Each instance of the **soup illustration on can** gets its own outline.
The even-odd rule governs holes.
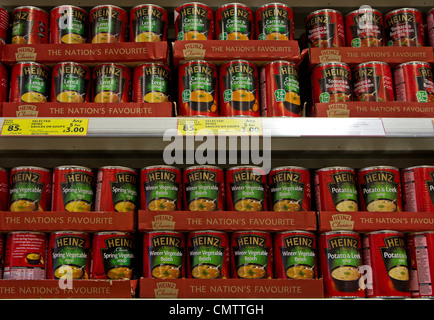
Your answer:
[[[89,68],[85,65],[73,62],[60,62],[53,67],[52,72],[51,101],[72,103],[89,102],[90,100],[90,93],[91,73]]]
[[[102,103],[109,103],[130,102],[131,71],[130,68],[122,64],[114,63],[104,63],[94,67],[92,76],[93,86],[93,102]]]
[[[401,171],[401,178],[403,189],[404,209],[408,212],[434,212],[434,166],[426,165],[417,166],[406,168]]]
[[[393,72],[394,85],[396,96],[396,101],[423,102],[434,102],[434,79],[432,69],[430,63],[419,61],[412,61],[410,62],[402,63],[395,68]]]
[[[423,15],[419,10],[412,8],[402,8],[391,11],[384,16],[385,34],[387,38],[386,46],[414,47],[419,46],[424,46],[425,42]]]
[[[345,16],[346,36],[346,44],[350,47],[376,47],[383,46],[385,42],[383,21],[383,17],[381,12],[368,6],[362,7],[349,13]]]
[[[143,275],[145,278],[168,279],[177,279],[185,277],[184,259],[185,255],[185,237],[183,233],[174,231],[153,231],[144,233],[143,242]]]
[[[345,46],[345,38],[344,19],[342,15],[339,11],[332,9],[320,9],[322,10],[317,10],[309,14],[305,19],[305,26],[309,47],[340,47]]]
[[[317,264],[316,257],[316,237],[313,232],[297,230],[285,231],[276,233],[274,237],[274,253],[275,275],[276,278],[285,279],[314,279],[316,276],[316,268]]]
[[[255,11],[256,31],[256,36],[258,40],[294,40],[294,21],[292,8],[287,5],[282,3],[269,3],[261,6]]]
[[[181,210],[182,176],[180,169],[172,166],[160,165],[155,165],[142,168],[140,175],[141,205],[141,210],[154,211],[168,211]]]
[[[390,67],[386,62],[366,62],[359,64],[353,68],[353,89],[355,101],[394,101],[394,93],[392,75]]]
[[[202,279],[226,279],[230,277],[229,272],[229,257],[230,253],[229,242],[229,237],[226,232],[211,230],[202,230],[200,231],[194,231],[189,233],[187,239],[187,278]]]
[[[40,8],[32,6],[21,6],[14,9],[11,14],[12,18],[12,25],[11,38],[12,36],[11,44],[47,44],[49,41],[49,36],[48,32],[49,28],[49,16],[48,12]]]
[[[46,102],[49,100],[50,92],[50,70],[48,66],[35,62],[18,62],[12,67],[11,76],[10,92],[9,97],[9,102],[24,102],[33,103]]]
[[[361,205],[361,211],[380,212],[393,212],[402,211],[402,203],[401,186],[400,173],[399,169],[391,166],[374,166],[365,168],[358,170],[358,181]]]
[[[144,63],[135,67],[133,73],[133,87],[132,102],[138,102],[151,103],[170,102],[170,93],[171,71],[169,67],[165,65],[157,63]]]
[[[50,43],[55,44],[77,44],[86,43],[88,38],[88,12],[82,8],[70,5],[61,5],[52,9],[50,13]]]
[[[168,24],[168,15],[166,10],[160,6],[152,4],[146,4],[142,5],[137,5],[131,9],[129,18],[130,34],[130,41],[139,42],[159,42],[167,40]]]
[[[91,9],[90,14],[90,35],[91,43],[116,43],[125,42],[127,39],[126,31],[129,19],[127,11],[117,6],[109,5],[100,5]]]
[[[253,11],[246,5],[239,3],[229,3],[221,6],[215,13],[215,19],[216,39],[221,40],[253,40],[254,28],[253,22],[254,18]]]
[[[178,7],[174,10],[175,30],[175,34],[176,40],[214,40],[214,12],[208,5],[198,2],[189,2],[191,3],[186,3]]]
[[[352,100],[352,90],[351,69],[347,64],[338,62],[326,62],[318,65],[313,69],[311,77],[312,83],[313,103],[344,103]]]

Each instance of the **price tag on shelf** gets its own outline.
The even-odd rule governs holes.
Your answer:
[[[53,118],[35,118],[33,119],[16,118],[12,119],[5,119],[3,125],[1,132],[1,135],[6,136],[83,136],[87,135],[88,125],[88,119],[65,119],[61,118],[57,119]]]
[[[246,135],[251,136],[262,136],[263,132],[262,123],[262,119],[247,119],[240,118],[236,119],[206,118],[180,118],[178,121],[178,132],[182,135],[207,135],[211,134],[216,135],[237,135],[242,136]]]

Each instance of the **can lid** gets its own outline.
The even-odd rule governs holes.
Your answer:
[[[77,169],[82,169],[88,171],[92,171],[92,169],[84,166],[76,165],[63,165],[55,167],[55,170],[60,170]]]
[[[102,166],[104,167],[100,167],[99,170],[106,169],[117,169],[126,170],[134,172],[136,172],[136,170],[135,169],[123,166]]]
[[[327,167],[318,169],[314,172],[328,171],[337,170],[343,170],[356,171],[353,168],[344,166],[335,166],[331,167]]]
[[[49,13],[45,10],[41,8],[33,6],[20,6],[15,8],[14,7],[13,11],[23,9],[29,9],[43,12],[48,14]]]
[[[397,167],[384,165],[379,165],[381,166],[372,166],[359,169],[359,172],[371,170],[383,170],[387,169],[396,170],[400,171],[399,170]]]
[[[11,171],[14,170],[24,170],[28,169],[29,170],[33,169],[33,170],[37,169],[35,170],[40,170],[48,172],[52,171],[49,169],[44,168],[35,166],[17,166],[19,167],[15,167],[11,169]]]
[[[162,168],[171,169],[180,170],[180,169],[174,166],[166,165],[150,165],[152,166],[147,166],[142,168],[141,171],[149,169]]]

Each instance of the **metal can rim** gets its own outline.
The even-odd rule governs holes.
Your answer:
[[[41,170],[47,172],[51,172],[51,170],[46,168],[35,166],[17,166],[19,167],[15,167],[11,169],[11,172],[14,171],[26,169],[32,169]]]
[[[291,169],[296,169],[306,171],[310,171],[309,169],[304,167],[298,166],[281,166],[277,167],[271,168],[270,173],[274,171],[280,170]]]
[[[220,230],[206,229],[202,230],[198,230],[192,231],[188,233],[189,237],[191,235],[205,233],[213,233],[224,234],[228,235],[228,232]]]
[[[398,170],[399,172],[399,168],[398,168],[394,166],[381,165],[379,166],[373,166],[362,168],[358,170],[360,172],[372,170],[385,169]]]
[[[312,69],[316,69],[325,66],[329,65],[336,66],[347,67],[345,68],[351,69],[347,63],[336,61],[333,61],[329,62],[324,62],[317,65]]]
[[[319,9],[314,11],[313,11],[306,16],[305,21],[313,15],[317,14],[321,12],[337,13],[341,15],[343,14],[339,11],[335,9]]]
[[[210,6],[204,3],[200,2],[189,2],[185,3],[177,7],[176,9],[182,8],[182,7],[190,5],[200,5],[205,7],[211,10],[212,10]]]
[[[90,235],[90,233],[88,232],[83,231],[67,230],[62,230],[60,231],[54,231],[50,233],[50,235],[54,235],[69,234],[75,234],[86,235]]]
[[[379,234],[393,233],[401,235],[404,235],[404,232],[394,230],[384,229],[386,230],[381,230],[373,231],[365,233],[364,234],[364,235]]]
[[[360,9],[356,9],[352,11],[345,15],[346,17],[352,14],[365,11],[374,12],[378,14],[383,15],[382,12],[377,9],[373,8],[358,8]]]
[[[330,171],[335,170],[346,170],[355,172],[355,169],[351,168],[352,167],[342,166],[333,166],[329,167],[326,167],[318,169],[314,172]]]
[[[395,9],[385,14],[385,18],[388,17],[388,16],[403,10],[408,11],[417,12],[421,14],[421,11],[415,8],[407,7],[403,7],[405,8],[401,8]]]
[[[332,235],[343,234],[360,235],[360,233],[354,231],[348,230],[336,230],[332,231],[327,231],[320,234],[321,235]]]
[[[126,170],[131,172],[135,172],[136,174],[137,170],[135,170],[135,169],[124,166],[102,166],[104,167],[100,167],[99,170],[110,169],[117,169]]]
[[[297,229],[293,230],[289,230],[276,232],[276,235],[279,235],[287,233],[299,233],[306,234],[314,236],[315,234],[314,232],[305,230]]]
[[[279,2],[270,2],[272,3],[267,3],[260,6],[257,10],[259,10],[265,7],[270,6],[274,6],[272,5],[277,6],[275,5],[286,7],[284,8],[288,8],[292,10],[292,7],[286,4]]]
[[[231,3],[227,3],[220,6],[217,10],[221,9],[225,7],[232,6],[236,5],[245,7],[249,9],[251,8],[247,5],[243,3],[237,2],[233,2]]]
[[[177,167],[168,165],[150,165],[152,166],[147,166],[142,168],[141,171],[143,171],[149,169],[161,168],[170,169],[174,169],[179,171],[181,170]]]
[[[33,234],[42,235],[46,236],[47,235],[43,232],[35,231],[11,231],[7,233],[7,235],[14,234]]]
[[[54,170],[60,170],[77,169],[84,169],[86,171],[94,171],[91,168],[83,166],[77,165],[62,165],[54,168]]]
[[[94,7],[90,10],[93,11],[99,8],[109,8],[120,9],[120,10],[125,12],[126,14],[127,12],[127,11],[121,7],[120,6],[112,5],[98,5]]]
[[[417,166],[406,167],[408,168],[403,168],[402,171],[415,169],[422,168],[430,168],[434,169],[434,165],[415,165]]]
[[[400,64],[395,67],[395,69],[396,69],[403,66],[408,65],[421,64],[431,67],[431,64],[427,62],[423,61],[407,61],[409,62],[405,62]]]
[[[271,232],[267,231],[252,229],[254,230],[241,230],[233,232],[231,233],[234,235],[245,233],[258,233],[262,234],[271,235]]]
[[[163,11],[167,13],[167,10],[161,6],[154,4],[141,4],[137,5],[131,8],[131,12],[132,11],[138,8],[143,7],[155,7],[162,10]]]
[[[261,168],[261,167],[250,165],[241,166],[243,165],[239,166],[237,166],[231,167],[226,169],[227,172],[238,169],[253,169],[264,170],[262,169]]]
[[[390,66],[387,62],[381,61],[367,61],[369,62],[365,62],[358,64],[355,66],[353,71],[358,68],[361,67],[363,67],[370,64],[378,64],[385,65],[390,67]]]
[[[55,7],[50,10],[50,13],[57,9],[64,7],[72,8],[75,9],[79,9],[81,11],[86,13],[87,14],[88,14],[87,10],[84,9],[80,7],[74,5],[70,5],[64,4],[66,5],[60,5]]]
[[[121,235],[129,236],[133,235],[129,232],[123,231],[100,231],[95,233],[94,236],[105,235]]]
[[[262,69],[263,68],[268,65],[271,65],[277,63],[284,63],[288,65],[290,65],[297,68],[298,69],[299,69],[298,65],[294,62],[293,61],[281,60],[274,60],[276,61],[271,61],[266,63],[262,65]]]
[[[49,12],[44,9],[34,6],[18,6],[20,7],[16,7],[11,11],[13,12],[20,9],[31,9],[36,11],[40,11],[45,13],[48,14],[48,13]]]
[[[187,167],[183,170],[185,171],[189,170],[202,169],[208,169],[206,168],[213,169],[217,169],[223,171],[223,169],[217,166],[211,165],[196,165],[188,167]]]

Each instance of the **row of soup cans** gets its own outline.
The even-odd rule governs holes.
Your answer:
[[[90,13],[79,7],[64,5],[53,8],[50,13],[37,7],[25,6],[15,8],[12,12],[12,27],[11,44],[40,43],[111,43],[130,41],[141,42],[167,41],[168,13],[164,8],[152,4],[134,6],[130,12],[114,5],[100,5],[91,9]],[[344,16],[338,11],[333,9],[322,9],[314,11],[305,17],[306,38],[311,47],[328,47],[351,46],[355,47],[394,46],[422,46],[426,44],[423,15],[419,10],[412,8],[402,8],[391,11],[384,16],[381,12],[368,6],[363,6]],[[294,40],[294,14],[290,6],[280,3],[268,3],[261,6],[254,11],[246,5],[239,3],[224,4],[214,12],[210,6],[197,2],[189,2],[174,9],[175,40],[254,40]],[[427,12],[428,37],[430,44],[434,47],[434,10]],[[4,41],[8,28],[9,12],[1,8],[0,15],[2,21],[0,36]]]
[[[15,167],[9,172],[4,169],[0,170],[0,203],[3,211],[63,211],[75,212],[80,211],[134,212],[138,209],[149,211],[174,211],[178,210],[201,211],[310,211],[313,190],[317,211],[329,211],[350,212],[354,211],[389,212],[405,211],[414,212],[434,212],[434,166],[417,166],[401,170],[390,166],[369,167],[358,170],[346,167],[329,167],[316,170],[313,180],[308,169],[292,166],[273,168],[268,174],[261,168],[253,166],[241,166],[229,168],[225,171],[217,166],[194,166],[181,170],[173,166],[157,165],[143,168],[139,173],[134,169],[116,166],[99,167],[96,177],[93,169],[79,166],[59,166],[52,170],[36,167]]]

